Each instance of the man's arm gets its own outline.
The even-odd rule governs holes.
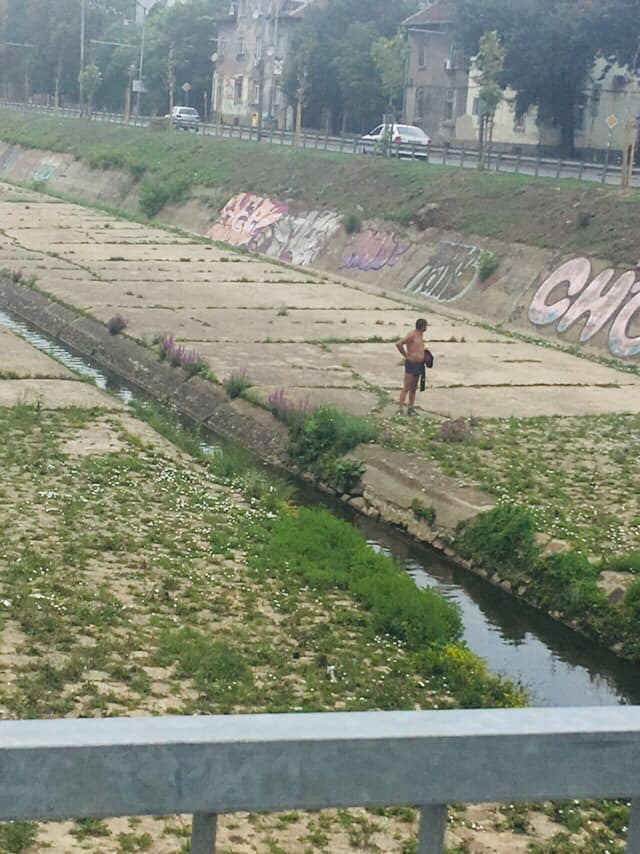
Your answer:
[[[405,347],[409,341],[411,337],[412,333],[410,333],[402,339],[396,343],[396,347],[403,357],[405,359],[407,359],[407,353]]]

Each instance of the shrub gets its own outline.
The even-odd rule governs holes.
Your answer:
[[[17,854],[34,845],[36,841],[38,833],[38,827],[36,823],[31,821],[11,821],[4,823],[0,823],[0,849],[9,854]]]
[[[271,411],[274,416],[291,427],[294,423],[300,424],[315,411],[315,407],[310,404],[307,400],[294,402],[288,399],[283,387],[271,393],[268,397],[268,403]]]
[[[576,221],[576,225],[578,229],[582,230],[586,229],[589,225],[594,215],[592,212],[586,211],[580,211],[577,216]]]
[[[472,430],[471,424],[463,418],[459,418],[454,420],[450,419],[445,420],[440,427],[439,436],[441,441],[452,443],[464,442],[470,437]]]
[[[622,555],[610,558],[602,561],[601,569],[606,570],[611,570],[623,572],[637,573],[640,574],[640,551],[633,551]]]
[[[167,361],[174,367],[182,367],[189,377],[198,374],[208,374],[208,365],[202,358],[196,349],[189,350],[183,345],[178,345],[173,336],[168,333],[159,338],[157,343],[159,357],[161,361]]]
[[[597,587],[596,580],[599,569],[590,564],[586,556],[578,552],[571,551],[548,556],[542,560],[535,569],[534,576],[536,590],[540,596],[542,605],[547,608],[560,610],[568,616],[583,616],[585,612],[607,606],[606,595]]]
[[[535,524],[532,514],[525,508],[511,504],[500,504],[488,511],[480,514],[473,519],[458,526],[456,534],[456,545],[463,556],[470,558],[489,570],[510,574],[526,572],[532,569],[539,555],[539,550],[535,540]]]
[[[433,648],[420,652],[415,662],[420,672],[431,679],[431,690],[443,690],[456,696],[457,703],[463,708],[475,708],[520,707],[527,704],[527,696],[524,688],[489,671],[486,662],[466,647],[458,645],[448,644],[442,647]]]
[[[415,649],[430,643],[444,643],[457,639],[462,629],[459,611],[454,605],[432,590],[418,590],[409,575],[392,558],[374,551],[354,528],[326,511],[308,508],[300,510],[297,514],[282,514],[275,522],[262,549],[253,557],[254,567],[271,576],[276,567],[314,588],[324,590],[339,588],[347,590],[365,603],[371,613],[373,629],[378,632],[388,632]]]
[[[116,314],[110,318],[107,325],[109,334],[114,336],[122,332],[128,325],[128,320],[120,314]]]
[[[633,580],[633,582],[627,590],[623,601],[625,609],[632,621],[636,622],[640,621],[640,578]]]
[[[150,218],[154,217],[165,205],[174,202],[178,202],[184,198],[188,189],[188,184],[185,180],[177,178],[163,178],[160,184],[151,181],[146,179],[142,182],[140,197],[140,206],[144,213]]]
[[[289,452],[291,459],[299,465],[324,468],[328,460],[345,454],[360,444],[375,440],[377,433],[376,425],[367,419],[341,411],[330,405],[321,405],[307,418],[300,423],[292,425]]]
[[[199,374],[204,375],[208,373],[208,366],[205,360],[202,358],[197,350],[193,349],[185,352],[181,365],[182,368],[189,377]]]
[[[224,388],[229,397],[233,399],[242,395],[244,391],[251,387],[251,382],[248,377],[246,369],[242,369],[241,371],[234,371],[223,383]]]
[[[479,259],[477,267],[478,275],[481,282],[486,281],[498,268],[501,261],[501,257],[495,253],[487,251],[482,253]]]
[[[337,491],[341,493],[350,493],[353,488],[360,482],[362,477],[366,470],[365,464],[359,460],[346,457],[336,460],[331,467],[331,478]]]
[[[342,224],[345,231],[349,235],[360,232],[362,227],[362,223],[360,217],[353,213],[346,213],[342,219]]]
[[[416,518],[424,521],[429,525],[434,525],[436,518],[436,512],[434,506],[426,506],[419,498],[414,498],[411,503],[411,510]]]

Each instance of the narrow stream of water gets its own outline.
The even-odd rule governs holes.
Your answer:
[[[338,502],[305,488],[300,495],[302,502],[325,506],[344,517],[361,530],[372,547],[394,556],[402,562],[419,587],[432,587],[460,606],[464,627],[464,638],[470,648],[486,660],[490,669],[524,685],[536,706],[578,706],[640,704],[640,666],[619,659],[603,647],[584,638],[510,596],[482,579],[455,566],[434,550],[414,543],[388,527],[356,514]],[[0,324],[78,373],[92,378],[99,387],[115,393],[126,403],[143,396],[118,378],[106,374],[89,361],[0,310]],[[211,433],[209,449],[221,442]]]

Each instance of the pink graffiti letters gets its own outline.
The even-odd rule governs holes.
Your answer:
[[[395,234],[372,228],[368,228],[360,234],[352,245],[346,249],[339,264],[339,268],[356,268],[363,271],[378,270],[385,266],[393,266],[397,261],[409,248],[409,244],[397,244]]]
[[[633,271],[627,271],[616,277],[615,269],[607,268],[601,272],[588,284],[591,273],[591,262],[586,258],[577,258],[564,263],[540,285],[530,304],[528,314],[530,322],[538,326],[547,325],[558,321],[557,330],[560,334],[584,318],[584,324],[579,337],[581,343],[587,342],[611,322],[608,338],[608,348],[613,355],[626,359],[640,353],[640,336],[630,336],[630,329],[636,315],[640,315],[640,285]]]
[[[254,252],[264,254],[298,265],[307,265],[311,264],[340,225],[338,213],[310,211],[300,217],[289,214],[285,204],[261,196],[245,193],[233,197],[223,209],[218,220],[211,228],[208,236]]]

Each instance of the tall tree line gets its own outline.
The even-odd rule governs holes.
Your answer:
[[[169,8],[159,5],[148,14],[145,23],[144,48],[142,52],[142,27],[136,24],[136,0],[85,0],[85,69],[84,82],[91,77],[94,66],[99,72],[97,86],[92,94],[95,106],[117,111],[123,110],[126,89],[132,77],[137,77],[141,56],[143,60],[143,74],[148,92],[144,97],[144,112],[162,114],[168,111],[170,84],[174,81],[176,103],[191,102],[202,112],[206,93],[210,93],[212,74],[211,55],[213,51],[217,17],[229,4],[223,0],[189,0]],[[0,93],[18,99],[30,98],[55,104],[78,103],[79,91],[82,0],[0,0]],[[192,86],[188,94],[180,88],[186,83]]]
[[[640,2],[636,0],[456,0],[456,35],[471,56],[477,53],[484,33],[497,32],[505,49],[502,83],[511,85],[517,92],[516,110],[521,115],[534,105],[538,108],[538,122],[549,122],[560,129],[563,149],[570,154],[573,149],[577,107],[588,84],[595,60],[599,56],[628,65],[633,73],[637,69],[640,53]]]

